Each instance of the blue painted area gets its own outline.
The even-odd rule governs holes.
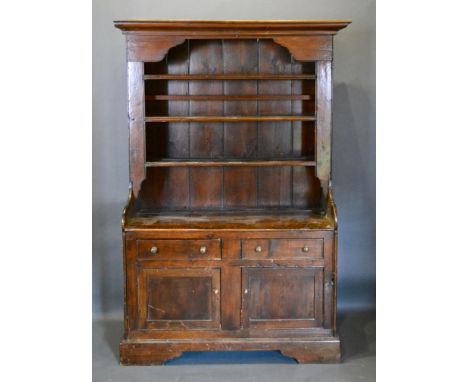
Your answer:
[[[165,365],[175,365],[214,364],[295,364],[296,362],[291,358],[283,356],[280,352],[276,351],[227,351],[213,352],[185,352],[181,357],[167,361]]]

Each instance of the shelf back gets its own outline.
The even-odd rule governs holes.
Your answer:
[[[210,209],[315,208],[320,204],[321,188],[313,167],[293,166],[247,166],[188,167],[180,166],[165,168],[164,163],[179,161],[221,160],[230,161],[265,161],[292,160],[310,163],[315,159],[316,131],[315,116],[315,62],[297,62],[287,49],[268,39],[245,39],[232,40],[215,39],[211,40],[188,40],[170,49],[165,58],[159,62],[144,63],[146,163],[162,163],[160,167],[148,167],[139,197],[140,208],[185,210]],[[194,122],[188,117],[199,117]],[[227,121],[222,121],[226,117],[234,117]]]

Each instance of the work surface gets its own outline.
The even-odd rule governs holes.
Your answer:
[[[121,319],[93,320],[93,382],[108,381],[119,382],[142,381],[175,381],[179,382],[216,381],[269,381],[309,381],[332,382],[375,381],[375,312],[352,312],[338,315],[339,334],[342,340],[342,352],[343,360],[341,364],[320,364],[298,365],[292,360],[282,356],[277,352],[207,352],[185,353],[182,357],[169,361],[165,366],[120,366],[118,362],[118,345],[121,338],[123,325]]]

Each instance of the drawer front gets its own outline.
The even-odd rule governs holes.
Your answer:
[[[247,259],[300,259],[323,258],[323,249],[324,243],[323,239],[248,239],[246,240],[242,240],[242,258]]]
[[[179,260],[202,259],[221,259],[221,239],[195,240],[176,240],[168,239],[148,240],[144,240],[137,240],[137,252],[139,258],[145,258],[153,260]]]

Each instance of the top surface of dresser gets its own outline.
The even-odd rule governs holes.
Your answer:
[[[219,29],[238,31],[247,30],[267,30],[273,33],[277,31],[282,31],[282,33],[294,33],[300,31],[318,31],[335,33],[350,24],[351,20],[169,20],[147,19],[135,19],[133,20],[118,20],[114,21],[114,25],[118,28],[124,31],[174,30],[181,31],[220,30]]]

